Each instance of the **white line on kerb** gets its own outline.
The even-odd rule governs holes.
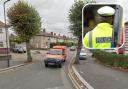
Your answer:
[[[84,80],[80,74],[79,74],[74,66],[72,66],[72,68],[77,76],[87,88],[88,89],[94,89],[89,83],[85,81],[85,78]]]

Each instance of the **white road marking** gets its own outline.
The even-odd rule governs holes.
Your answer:
[[[79,72],[83,74],[85,72],[81,71]]]

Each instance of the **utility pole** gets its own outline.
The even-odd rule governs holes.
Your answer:
[[[9,1],[11,0],[6,0],[4,3],[4,16],[5,26],[6,38],[6,45],[7,49],[6,47],[7,51],[6,49],[7,59],[7,66],[10,67],[10,65],[8,53],[8,48],[9,50],[8,43],[8,30],[6,22],[6,10],[5,6],[8,1]]]

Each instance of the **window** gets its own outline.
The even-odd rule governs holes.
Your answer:
[[[0,42],[0,47],[3,47],[3,42]]]
[[[2,29],[0,27],[0,33],[3,33]]]

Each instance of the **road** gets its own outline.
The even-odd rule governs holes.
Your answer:
[[[84,60],[80,62],[81,64],[82,65],[77,65],[75,66],[78,71],[83,78],[95,89],[128,89],[128,72],[121,71],[114,69],[109,68],[98,63],[96,63],[94,58],[92,58],[90,53],[88,53],[88,55],[87,60]]]
[[[11,55],[12,56],[10,62],[9,60],[10,67],[13,66],[17,66],[15,65],[23,64],[26,60],[27,62],[27,53],[16,53],[12,52],[10,53]],[[33,60],[34,61],[40,60],[40,59],[46,55],[44,54],[48,51],[44,50],[31,50],[31,52]],[[7,68],[8,67],[7,64],[7,60],[0,60],[0,69]]]
[[[73,52],[69,52],[66,63],[63,64],[63,68],[56,68],[50,67],[52,68],[46,68],[44,67],[44,63],[41,62],[41,60],[39,60],[32,64],[19,68],[17,68],[17,69],[6,72],[0,73],[0,89],[75,89],[73,88],[72,88],[72,84],[69,82],[67,77],[66,74],[65,70],[69,62],[72,57],[73,53],[74,54]],[[43,59],[41,58],[40,58],[38,59]]]

